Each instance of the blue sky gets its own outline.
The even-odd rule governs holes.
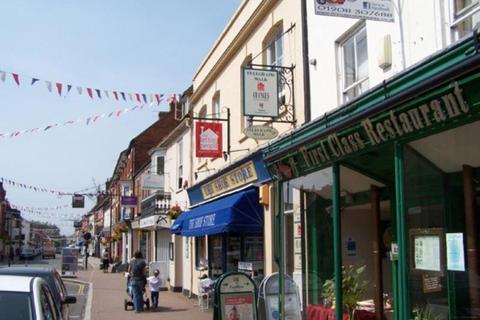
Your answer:
[[[92,1],[51,0],[25,1],[0,1],[0,70],[20,74],[20,86],[16,85],[8,72],[4,83],[0,81],[0,133],[30,129],[87,117],[135,106],[135,101],[117,102],[113,99],[91,99],[85,94],[79,95],[74,87],[66,98],[58,96],[54,84],[51,94],[42,80],[31,86],[31,77],[78,86],[141,93],[180,93],[189,86],[194,72],[239,5],[240,0],[167,1],[163,0],[112,0]],[[0,177],[29,185],[67,192],[93,187],[94,182],[103,184],[111,175],[119,153],[126,148],[131,139],[156,120],[158,111],[168,108],[165,102],[159,106],[128,113],[117,118],[106,118],[87,126],[85,121],[71,126],[61,126],[42,132],[28,133],[12,138],[0,138]],[[63,206],[71,203],[71,198],[16,187],[6,184],[7,196],[13,205],[40,208]],[[72,221],[59,219],[58,215],[78,216],[87,212],[93,203],[88,201],[85,209],[42,210],[41,214],[24,213],[26,217],[38,220],[54,222],[66,233],[73,232]]]

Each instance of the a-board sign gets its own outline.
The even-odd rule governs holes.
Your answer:
[[[62,258],[61,273],[64,274],[67,272],[71,272],[75,274],[77,272],[78,266],[78,260],[79,252],[77,248],[63,248],[62,251]]]
[[[215,314],[214,319],[221,320],[235,319],[238,320],[258,320],[257,313],[256,298],[257,291],[256,286],[252,279],[246,274],[239,272],[232,272],[224,275],[217,281],[215,288]]]

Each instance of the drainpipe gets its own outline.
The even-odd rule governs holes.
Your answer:
[[[311,122],[311,111],[310,80],[309,63],[308,40],[308,24],[307,15],[308,17],[306,0],[301,0],[301,7],[302,45],[303,67],[304,96],[304,122]]]

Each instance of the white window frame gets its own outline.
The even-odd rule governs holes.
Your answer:
[[[458,27],[463,23],[475,15],[480,13],[480,1],[475,2],[467,6],[456,12],[456,3],[455,5],[456,0],[450,0],[450,19],[451,23],[450,25],[452,40],[453,42],[458,40],[466,36],[470,33],[460,36],[459,34]],[[479,22],[480,24],[480,17]],[[474,28],[475,26],[471,27]]]
[[[284,55],[283,28],[277,27],[275,31],[265,42],[266,46],[266,64],[269,65],[282,66],[283,62]],[[281,52],[281,54],[278,53]]]
[[[359,90],[358,94],[354,95],[352,99],[360,95],[365,91],[362,88],[362,84],[367,81],[369,81],[369,71],[365,77],[356,79],[353,83],[346,87],[345,88],[346,75],[345,66],[344,47],[349,41],[353,39],[354,47],[354,52],[355,74],[358,75],[358,69],[357,46],[357,42],[355,39],[361,34],[365,32],[365,36],[367,37],[367,31],[366,26],[363,22],[361,25],[351,31],[348,35],[338,42],[338,50],[337,50],[339,58],[339,83],[341,90],[340,95],[340,99],[341,103],[344,103],[350,101],[347,94],[351,90],[357,88]],[[368,60],[368,46],[367,48],[367,62]]]
[[[221,109],[220,104],[220,93],[221,92],[217,91],[214,96],[212,100],[212,118],[220,118]]]
[[[177,182],[176,186],[178,190],[184,189],[183,188],[183,184],[184,180],[183,177],[184,173],[183,162],[183,140],[179,140],[178,142],[177,140],[177,176]]]
[[[165,173],[165,157],[162,155],[157,155],[155,158],[155,174],[160,175],[164,175]],[[161,157],[163,160],[163,167],[161,173],[159,173],[159,167],[158,162]]]

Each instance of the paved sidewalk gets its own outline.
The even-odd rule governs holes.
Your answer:
[[[128,319],[143,319],[182,320],[213,320],[213,315],[212,308],[204,312],[200,312],[199,307],[194,305],[197,299],[189,299],[180,293],[175,293],[167,291],[161,291],[159,297],[159,307],[157,310],[147,311],[137,314],[132,311],[130,306],[129,311],[124,311],[124,299],[127,298],[126,289],[126,280],[123,273],[103,273],[99,268],[100,259],[92,257],[88,259],[89,265],[89,270],[79,270],[77,279],[93,283],[93,296],[91,310],[91,320]],[[89,319],[87,314],[86,319]]]

